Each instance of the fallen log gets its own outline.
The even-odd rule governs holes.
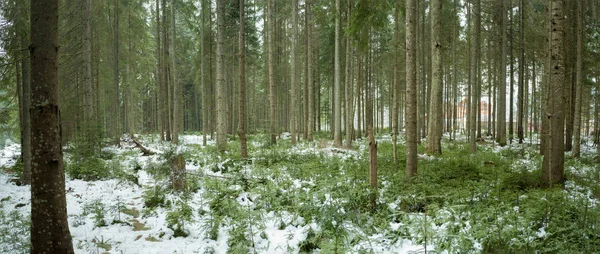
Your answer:
[[[132,137],[131,140],[135,145],[135,147],[141,150],[143,154],[143,156],[148,156],[153,155],[156,153],[144,147],[139,141]]]

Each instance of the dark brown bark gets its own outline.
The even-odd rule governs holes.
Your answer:
[[[32,163],[31,152],[31,118],[30,114],[31,102],[31,93],[30,60],[28,51],[23,51],[24,55],[21,61],[21,71],[22,77],[21,81],[22,95],[22,132],[21,130],[22,140],[21,153],[23,164],[23,169],[22,184],[29,185],[31,182],[31,167]],[[29,41],[24,35],[21,39],[21,44],[22,48],[27,48]]]
[[[584,18],[583,3],[579,2],[575,4],[577,4],[577,33],[576,31],[577,38],[576,83],[576,88],[574,92],[576,93],[575,102],[574,123],[573,134],[574,138],[574,142],[572,155],[575,159],[580,156],[581,146],[581,128],[582,106],[582,98],[584,70],[583,62],[584,50],[584,37],[583,33],[584,27]]]
[[[59,97],[58,84],[58,18],[59,0],[38,0],[31,2],[31,35],[30,39],[31,69],[31,92],[32,106],[31,110],[32,126],[31,132],[32,152],[31,217],[31,253],[74,253],[67,217],[67,212],[65,190],[65,181],[61,140],[60,114],[58,102]]]
[[[406,5],[406,141],[406,173],[409,178],[417,174],[417,144],[418,140],[417,123],[417,85],[416,50],[417,46],[416,41],[416,0],[407,0]]]

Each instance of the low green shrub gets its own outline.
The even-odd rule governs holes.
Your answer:
[[[73,161],[67,164],[66,171],[71,179],[78,179],[86,181],[93,181],[107,179],[110,177],[110,171],[106,165],[106,163],[101,158],[91,157],[89,158]]]

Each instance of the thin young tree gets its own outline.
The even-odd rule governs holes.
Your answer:
[[[406,101],[406,164],[406,173],[409,178],[417,174],[417,144],[418,140],[417,123],[417,84],[416,51],[417,47],[416,40],[416,0],[406,0]]]
[[[473,14],[474,18],[473,31],[473,43],[471,59],[471,65],[470,69],[471,75],[471,97],[469,121],[470,125],[470,136],[469,140],[471,153],[475,153],[477,150],[476,140],[477,124],[477,116],[480,112],[479,103],[480,105],[480,97],[478,93],[481,85],[479,72],[480,64],[480,41],[481,19],[481,0],[475,0]]]
[[[353,77],[351,68],[353,56],[352,55],[352,41],[350,35],[346,35],[346,55],[345,78],[346,83],[345,90],[345,107],[346,115],[345,123],[346,139],[346,147],[351,148],[352,144],[354,128],[354,111],[353,102],[354,98],[353,93]],[[350,31],[350,19],[352,12],[352,0],[348,0],[347,5],[347,25],[346,29]]]
[[[298,40],[298,0],[291,0],[292,7],[291,10],[292,25],[291,38],[291,43],[290,76],[290,81],[291,85],[290,92],[290,121],[291,143],[295,145],[297,141],[298,114],[299,111],[297,107],[298,95],[298,88],[299,86],[297,78],[296,67],[297,56],[296,51],[296,47]]]
[[[308,108],[307,121],[307,141],[313,141],[313,131],[315,128],[315,104],[314,87],[313,80],[314,82],[313,71],[313,45],[312,40],[313,26],[311,18],[312,13],[311,9],[312,1],[314,0],[305,0],[306,9],[305,14],[306,18],[307,42],[306,48],[307,52],[307,59],[305,60],[307,63],[307,70],[306,77],[308,90],[307,95]]]
[[[576,88],[574,92],[576,93],[575,105],[574,124],[574,142],[572,155],[575,159],[580,156],[581,148],[581,132],[582,100],[583,83],[584,69],[583,63],[584,49],[584,38],[583,34],[584,26],[584,18],[583,3],[577,2],[577,45],[576,80]]]
[[[220,152],[225,152],[227,143],[226,136],[226,124],[227,120],[226,103],[226,91],[224,57],[225,27],[225,5],[224,1],[217,1],[217,33],[216,62],[216,128],[217,134],[216,138],[217,148]]]
[[[173,116],[172,129],[172,140],[173,144],[178,145],[179,141],[179,128],[180,116],[179,107],[181,98],[179,97],[180,89],[179,84],[177,83],[176,60],[176,41],[175,8],[175,0],[171,0],[170,26],[171,34],[171,49],[170,68],[171,80],[173,90],[172,103]]]
[[[119,126],[120,114],[119,81],[120,80],[119,67],[119,0],[114,0],[113,13],[114,17],[113,26],[113,84],[115,91],[114,90],[115,95],[114,100],[112,107],[113,111],[113,128],[114,141],[116,145],[120,145],[120,130]]]
[[[31,128],[32,158],[31,209],[31,253],[74,253],[68,222],[65,189],[65,177],[64,173],[59,109],[58,72],[58,20],[59,0],[32,0],[31,5],[30,33],[31,77],[31,99],[32,105],[31,114],[32,124]]]
[[[275,62],[274,48],[275,40],[274,32],[275,30],[276,24],[273,12],[274,4],[274,0],[268,0],[267,7],[267,43],[268,65],[268,72],[269,94],[269,117],[271,138],[270,141],[272,145],[276,144],[278,132],[278,128],[276,112],[276,106],[277,108],[276,99],[276,91]]]
[[[432,0],[431,5],[431,34],[432,32],[431,45],[432,71],[432,77],[430,105],[428,117],[429,117],[427,141],[427,153],[432,154],[441,154],[442,152],[441,144],[442,132],[442,124],[443,114],[442,110],[443,96],[442,56],[443,45],[442,36],[442,0]]]
[[[245,93],[246,86],[245,81],[246,77],[245,70],[245,0],[239,0],[240,9],[239,38],[239,92],[238,105],[239,109],[238,130],[238,134],[240,137],[241,158],[247,158],[248,154],[247,149],[246,126],[246,112],[245,101],[246,91]]]
[[[524,135],[524,119],[526,123],[525,114],[526,109],[525,106],[525,101],[527,97],[524,86],[525,78],[525,55],[524,32],[524,6],[524,0],[519,0],[519,25],[520,29],[519,38],[519,72],[517,104],[517,131],[518,141],[520,144],[523,143]]]
[[[398,163],[397,146],[397,139],[399,132],[399,127],[398,129],[399,122],[398,118],[399,110],[399,80],[399,47],[400,41],[399,37],[400,15],[400,0],[396,0],[395,3],[394,21],[395,25],[394,30],[394,62],[393,85],[393,107],[394,105],[393,114],[393,118],[392,122],[393,130],[393,155],[394,163]]]

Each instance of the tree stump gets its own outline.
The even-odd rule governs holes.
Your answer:
[[[174,191],[182,191],[185,189],[186,183],[186,174],[185,161],[183,157],[183,155],[177,155],[171,160],[172,176],[172,186]]]

